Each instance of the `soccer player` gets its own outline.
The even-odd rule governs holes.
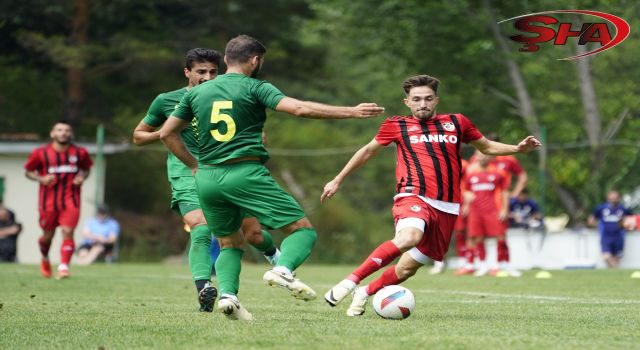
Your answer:
[[[467,252],[467,265],[457,271],[457,274],[465,274],[474,272],[473,265],[474,258],[479,258],[478,268],[475,272],[475,276],[484,276],[490,271],[486,264],[484,251],[479,246],[486,237],[496,237],[499,246],[504,243],[506,229],[504,223],[508,216],[508,195],[507,188],[509,187],[508,178],[505,172],[489,164],[493,157],[476,152],[476,162],[469,167],[463,181],[462,187],[464,200],[462,211],[463,215],[467,214],[468,220],[468,228],[469,244]],[[500,254],[504,251],[498,250],[498,261],[501,270],[511,274],[505,256]],[[500,270],[493,268],[490,274],[495,275]],[[513,272],[514,276],[519,273]]]
[[[623,227],[623,223],[627,217],[632,215],[631,211],[620,203],[620,194],[616,191],[609,191],[607,194],[607,202],[599,205],[588,218],[589,225],[594,226],[597,224],[600,235],[601,250],[603,258],[609,268],[618,268],[624,248],[624,244],[625,232]]]
[[[189,254],[189,264],[200,302],[200,311],[212,313],[217,291],[210,283],[213,262],[209,252],[212,244],[211,232],[206,223],[197,195],[195,181],[191,169],[169,152],[167,160],[167,172],[172,191],[171,207],[179,211],[185,222],[189,227],[191,236]],[[215,50],[198,48],[187,51],[184,73],[189,85],[180,89],[158,95],[152,103],[147,114],[135,129],[133,135],[134,143],[139,146],[146,145],[160,139],[160,131],[155,129],[160,127],[174,111],[182,98],[190,89],[207,81],[214,79],[218,74],[221,63],[221,54]],[[278,253],[270,233],[262,230],[261,226],[255,218],[245,218],[242,225],[243,231],[250,243],[262,252],[271,263],[275,263]],[[198,155],[198,135],[197,128],[195,124],[181,129],[180,136],[192,154]]]
[[[48,255],[53,237],[57,227],[61,228],[63,239],[60,251],[61,255],[61,261],[57,271],[57,279],[70,277],[69,266],[75,247],[73,236],[79,218],[81,201],[80,192],[82,184],[88,176],[93,163],[86,149],[72,143],[73,133],[72,126],[63,120],[54,124],[50,132],[51,143],[37,148],[32,152],[24,166],[27,178],[39,182],[39,223],[44,233],[38,240],[39,246],[42,256],[40,268],[41,274],[46,278],[52,277],[51,267]]]
[[[206,220],[221,246],[221,251],[215,266],[221,296],[217,308],[230,319],[252,320],[252,316],[238,301],[239,278],[244,239],[239,230],[242,218],[246,213],[257,218],[260,223],[271,229],[279,229],[287,236],[281,244],[281,255],[275,267],[264,274],[263,279],[267,284],[287,288],[296,299],[310,300],[315,298],[316,292],[291,274],[309,257],[318,235],[297,202],[275,182],[264,165],[269,156],[261,140],[261,134],[266,118],[266,108],[305,118],[369,118],[380,114],[385,110],[375,104],[364,103],[354,107],[341,107],[297,100],[286,96],[270,83],[255,78],[263,63],[266,49],[258,40],[241,34],[229,41],[225,50],[225,61],[228,67],[227,73],[188,91],[180,104],[161,129],[161,137],[171,152],[194,170],[200,200]],[[192,158],[177,133],[191,121],[197,122],[200,132],[199,159]]]
[[[436,114],[436,107],[439,101],[437,93],[439,80],[426,74],[407,78],[403,85],[406,96],[404,102],[413,114],[408,116],[395,116],[385,120],[373,140],[356,152],[339,174],[324,187],[321,203],[336,193],[347,176],[363,165],[381,149],[392,143],[397,144],[396,193],[393,209],[396,233],[394,239],[381,243],[359,267],[325,294],[325,300],[334,307],[353,291],[353,300],[347,312],[348,316],[361,316],[364,312],[367,299],[383,287],[400,283],[415,274],[417,270],[431,259],[441,261],[449,246],[452,230],[459,211],[461,162],[460,149],[462,142],[471,144],[483,153],[493,155],[529,152],[539,146],[540,142],[532,136],[528,136],[517,145],[510,145],[488,140],[480,133],[469,119],[461,114]],[[399,262],[384,271],[380,277],[367,286],[355,289],[363,279],[400,257]]]
[[[489,164],[506,172],[508,184],[511,184],[514,176],[517,177],[513,190],[510,191],[509,196],[511,198],[515,198],[519,196],[521,192],[526,186],[528,182],[528,175],[517,159],[517,158],[512,155],[504,155],[500,156],[495,156]],[[497,248],[499,255],[504,257],[508,264],[510,257],[508,246],[504,240],[504,244],[499,244]],[[484,241],[478,242],[478,248],[483,256],[484,255],[485,249]],[[500,138],[496,133],[492,133],[486,138],[499,142]],[[506,231],[509,226],[509,221],[504,220],[503,224]],[[471,162],[475,162],[475,157],[471,157]],[[517,274],[517,271],[512,273]]]

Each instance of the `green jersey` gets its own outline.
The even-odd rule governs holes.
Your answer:
[[[234,158],[253,156],[259,157],[263,163],[269,158],[268,153],[262,142],[262,131],[266,117],[266,107],[274,109],[285,95],[270,83],[235,73],[227,73],[193,88],[185,94],[181,102],[172,115],[186,121],[197,120],[199,152],[199,164],[219,164]]]
[[[186,87],[176,90],[160,94],[153,101],[143,121],[145,123],[154,127],[160,127],[174,111],[183,97],[187,92]],[[167,171],[169,179],[176,177],[188,176],[192,176],[192,171],[173,154],[169,151],[167,161]],[[181,136],[189,151],[197,158],[198,152],[197,129],[195,123],[192,123],[191,127],[186,128],[181,132]]]

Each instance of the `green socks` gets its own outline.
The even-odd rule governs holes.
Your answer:
[[[206,224],[194,227],[191,231],[191,242],[189,252],[189,265],[191,270],[193,281],[201,280],[210,280],[211,277],[212,265],[211,257],[209,252],[212,238],[211,232]]]
[[[274,254],[276,250],[276,248],[273,242],[273,239],[271,235],[268,231],[264,230],[262,230],[262,234],[264,238],[262,243],[255,245],[252,244],[253,247],[260,251],[265,255],[266,255],[270,256]]]
[[[237,295],[239,288],[239,279],[241,268],[241,260],[244,250],[237,248],[222,248],[215,264],[216,269],[219,293],[220,295],[225,294]]]
[[[288,236],[281,244],[281,254],[278,262],[278,266],[285,266],[291,271],[295,270],[308,258],[317,239],[317,234],[314,228],[300,228]]]

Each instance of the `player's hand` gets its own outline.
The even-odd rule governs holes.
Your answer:
[[[462,207],[461,214],[463,217],[467,217],[469,213],[469,206],[467,205],[463,205]]]
[[[538,140],[533,136],[528,136],[520,142],[517,146],[517,149],[518,153],[526,153],[531,151],[541,146],[541,142]]]
[[[39,181],[42,185],[47,186],[51,185],[55,183],[56,179],[55,175],[51,174],[47,174],[39,178]]]
[[[340,182],[334,179],[325,185],[324,190],[322,194],[320,200],[323,204],[325,200],[332,197],[338,190],[340,185]]]
[[[504,221],[508,216],[508,214],[506,210],[500,210],[499,215],[498,213],[498,218],[500,221]]]
[[[193,176],[195,177],[196,173],[198,169],[199,168],[195,167],[191,169],[192,175]]]
[[[355,110],[353,115],[357,118],[368,118],[375,117],[381,114],[385,111],[385,108],[377,105],[376,103],[362,103],[354,107]]]
[[[73,178],[72,184],[77,186],[81,185],[84,181],[86,176],[79,174]]]

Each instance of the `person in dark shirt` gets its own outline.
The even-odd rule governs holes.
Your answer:
[[[601,250],[605,261],[608,267],[613,268],[618,267],[623,252],[625,231],[622,224],[624,219],[633,214],[629,209],[620,204],[620,194],[616,191],[611,191],[607,193],[607,202],[599,205],[588,219],[589,226],[597,226],[600,234]]]
[[[528,190],[525,188],[515,197],[510,199],[509,210],[509,217],[510,227],[530,229],[536,229],[541,227],[542,223],[542,215],[538,204],[532,199],[529,196]]]
[[[13,212],[6,208],[0,202],[0,262],[16,262],[17,242],[17,237],[22,229],[21,224],[15,222],[15,216]]]

